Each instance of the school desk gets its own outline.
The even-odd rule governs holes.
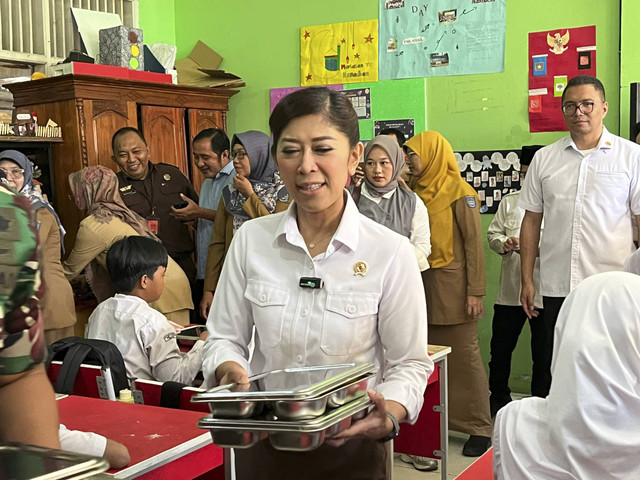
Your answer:
[[[446,480],[447,476],[448,432],[448,401],[447,368],[447,356],[451,351],[451,347],[443,346],[429,345],[428,349],[430,357],[434,363],[434,370],[428,381],[424,396],[424,403],[415,425],[402,424],[399,435],[394,441],[394,451],[396,452],[427,457],[441,460],[440,465],[441,479]]]
[[[58,400],[60,422],[64,424],[70,429],[94,432],[122,443],[128,448],[131,458],[130,465],[120,470],[108,470],[115,478],[166,479],[190,479],[205,474],[211,479],[224,479],[222,448],[213,445],[210,433],[197,427],[197,421],[203,416],[202,412],[173,409],[126,403],[79,396],[67,396]]]

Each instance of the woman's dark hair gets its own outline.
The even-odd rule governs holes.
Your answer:
[[[321,114],[339,131],[347,135],[351,148],[360,141],[358,118],[352,104],[343,93],[323,87],[311,87],[295,91],[286,96],[277,104],[272,113],[269,120],[270,129],[273,136],[272,154],[275,155],[278,143],[284,129],[293,119],[308,115]]]
[[[106,261],[107,269],[112,282],[117,292],[126,294],[133,290],[138,280],[145,274],[152,279],[158,267],[167,267],[168,261],[168,255],[166,249],[161,243],[150,238],[139,236],[129,236],[116,241],[107,252]]]
[[[211,150],[219,156],[225,151],[230,151],[230,141],[225,131],[217,128],[209,128],[201,131],[194,137],[193,142],[194,143],[201,140],[210,140]]]

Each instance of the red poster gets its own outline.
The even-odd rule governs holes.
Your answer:
[[[529,34],[529,114],[530,132],[559,131],[567,131],[561,108],[561,95],[569,79],[582,74],[596,76],[596,31],[595,26],[573,28],[565,28]]]

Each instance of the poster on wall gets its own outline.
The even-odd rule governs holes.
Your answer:
[[[351,102],[357,115],[359,120],[371,118],[371,97],[369,88],[363,88],[359,89],[355,89],[345,90],[343,93]]]
[[[562,111],[562,94],[568,81],[575,76],[584,74],[596,76],[596,26],[591,26],[573,28],[564,28],[557,30],[529,33],[529,116],[530,132],[567,131]]]
[[[504,67],[506,14],[506,0],[379,0],[380,39],[379,44],[380,79],[391,79],[503,72]]]
[[[287,95],[297,90],[299,90],[306,87],[287,87],[283,88],[274,88],[270,89],[270,111],[273,112],[273,110],[278,103],[283,98]],[[332,90],[341,91],[343,90],[343,85],[326,85],[327,88]]]
[[[494,214],[497,210],[500,200],[507,194],[519,190],[521,186],[519,151],[507,150],[500,150],[496,151],[454,152],[463,179],[475,189],[481,202],[480,207],[480,214]]]
[[[385,120],[374,121],[374,136],[379,135],[380,131],[387,129],[395,129],[401,131],[404,135],[405,141],[414,136],[414,128],[415,122],[413,118],[409,119]]]
[[[371,82],[378,81],[378,20],[369,20],[304,27],[300,30],[301,71],[301,86]]]

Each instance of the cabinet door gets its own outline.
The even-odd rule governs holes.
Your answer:
[[[191,148],[194,137],[203,130],[209,128],[220,128],[226,131],[225,124],[225,116],[224,112],[216,110],[194,109],[188,109],[189,143],[189,152],[191,152]],[[189,156],[190,160],[189,164],[191,171],[191,177],[194,187],[199,194],[204,178],[198,169],[193,163],[191,153]]]
[[[155,163],[163,162],[177,166],[185,176],[190,177],[187,158],[186,147],[185,114],[185,108],[180,108],[157,106],[141,106],[141,120],[142,130],[150,148],[151,160]]]
[[[111,140],[114,133],[122,127],[131,126],[137,128],[136,106],[134,102],[122,102],[111,100],[85,100],[84,105],[84,116],[87,120],[87,162],[89,166],[101,165],[119,172],[119,167],[112,159],[113,154]]]

